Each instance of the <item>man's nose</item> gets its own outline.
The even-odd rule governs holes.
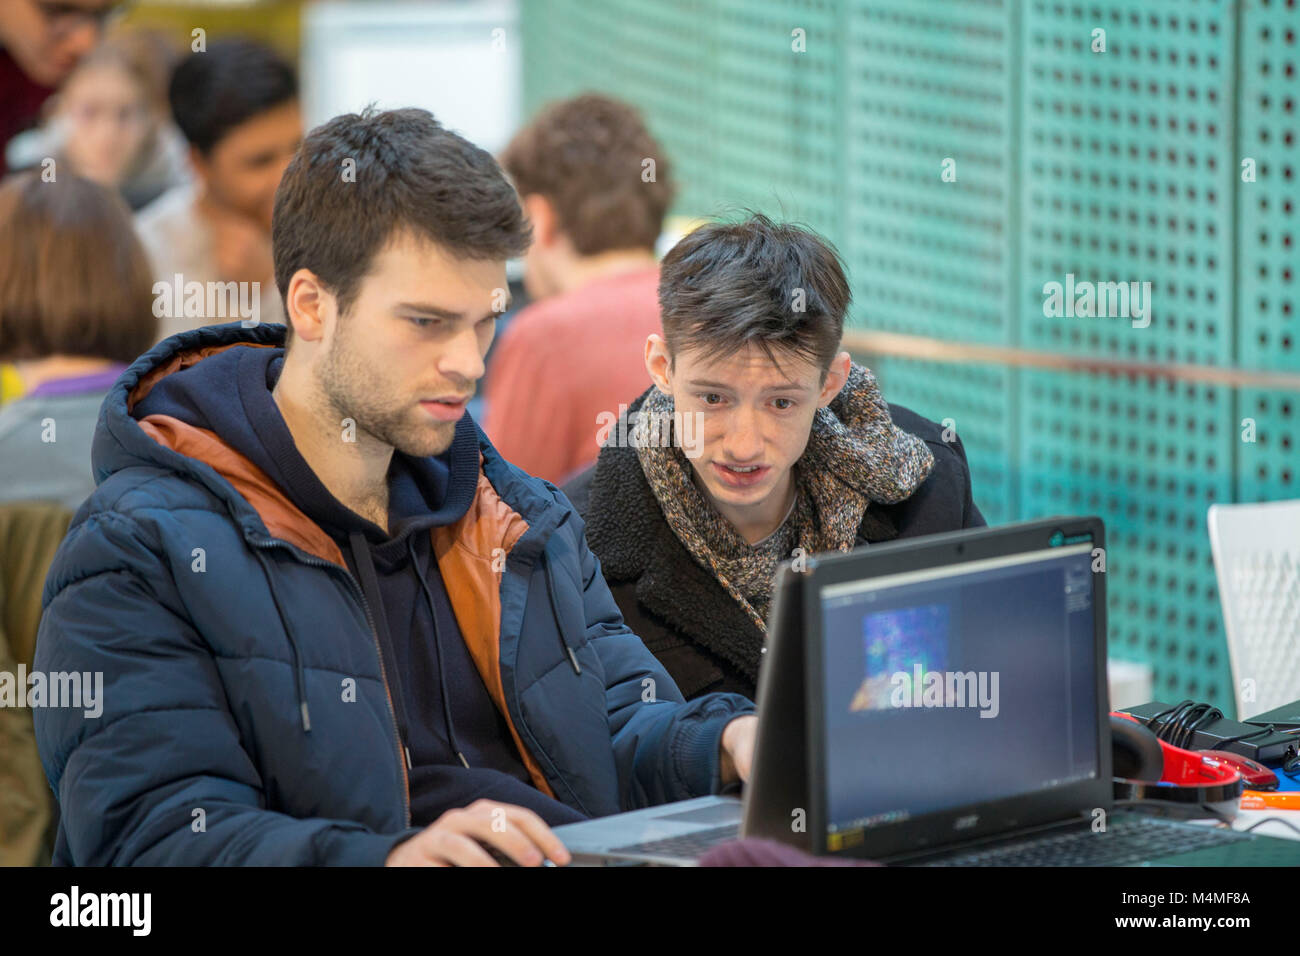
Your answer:
[[[752,408],[741,406],[733,415],[723,442],[723,450],[729,461],[737,463],[746,463],[761,457],[763,445],[758,415]]]
[[[457,379],[472,383],[482,378],[485,372],[484,357],[480,349],[479,338],[473,325],[469,325],[459,331],[449,340],[438,364],[440,372],[449,379]]]

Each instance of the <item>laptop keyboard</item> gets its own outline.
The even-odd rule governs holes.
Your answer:
[[[1237,832],[1206,827],[1172,826],[1149,820],[1113,821],[1105,833],[1095,833],[1088,829],[1080,829],[1053,836],[1035,838],[980,850],[975,850],[920,864],[926,866],[1117,866],[1134,864],[1172,854],[1191,851],[1247,839]]]
[[[732,823],[723,826],[690,832],[686,834],[615,848],[611,853],[648,855],[685,858],[697,858],[713,846],[739,838],[739,823]]]
[[[925,866],[1121,866],[1248,839],[1238,832],[1208,827],[1173,826],[1154,820],[1114,820],[1106,832],[1097,834],[1086,828],[970,851],[919,864]],[[695,859],[718,844],[739,838],[739,823],[615,848],[612,853]]]

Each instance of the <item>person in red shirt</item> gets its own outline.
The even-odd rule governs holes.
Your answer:
[[[35,122],[45,101],[72,71],[80,60],[100,41],[106,20],[121,0],[5,0],[0,5],[0,177],[7,171],[3,149],[11,138]]]
[[[660,330],[655,247],[673,192],[666,158],[635,108],[604,96],[588,94],[551,105],[512,139],[500,161],[515,183],[535,237],[525,259],[524,285],[531,301],[508,325],[492,356],[485,392],[484,428],[503,456],[526,472],[558,483],[595,462],[602,422],[612,421],[651,384],[643,361],[646,339]]]

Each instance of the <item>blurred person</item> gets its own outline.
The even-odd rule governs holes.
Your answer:
[[[592,463],[600,449],[596,441],[599,415],[617,412],[649,385],[642,355],[646,336],[659,330],[655,244],[674,193],[668,161],[633,106],[600,95],[587,94],[549,106],[515,136],[502,155],[502,164],[513,179],[533,229],[534,241],[525,258],[525,287],[532,301],[512,319],[493,353],[484,393],[485,429],[503,456],[528,472],[558,483]]]
[[[22,381],[16,370],[11,363],[0,362],[0,406],[20,396],[23,390]]]
[[[887,404],[873,374],[839,348],[851,291],[839,255],[813,231],[752,215],[740,223],[711,223],[686,236],[664,257],[659,292],[663,331],[646,339],[642,357],[653,383],[609,433],[596,465],[563,489],[587,522],[587,538],[628,626],[644,639],[688,699],[719,690],[754,696],[777,564],[783,560],[870,543],[986,524],[972,497],[970,474],[961,440],[902,406]]]
[[[170,190],[139,213],[137,222],[157,280],[183,284],[240,283],[256,288],[260,322],[282,322],[285,314],[274,284],[270,234],[276,186],[302,138],[303,127],[295,69],[275,51],[255,41],[237,38],[212,41],[205,52],[188,54],[176,67],[168,87],[172,116],[187,141],[196,182]],[[180,314],[163,315],[161,337],[226,319],[230,316]]]
[[[0,177],[6,173],[5,148],[11,138],[36,122],[47,99],[100,40],[106,22],[120,5],[120,0],[5,0],[0,5]]]
[[[44,126],[14,138],[8,149],[11,168],[39,165],[45,157],[56,157],[58,166],[117,189],[132,209],[138,209],[189,178],[184,142],[171,120],[164,93],[159,90],[169,75],[169,47],[138,31],[125,31],[107,39],[81,61],[52,100],[54,114]]]
[[[128,209],[111,190],[68,173],[54,182],[43,182],[37,170],[14,175],[0,186],[0,360],[11,363],[22,383],[22,395],[0,408],[0,500],[46,499],[75,508],[95,489],[91,468],[91,441],[102,400],[124,368],[155,341],[156,325],[147,259],[136,237]]]
[[[338,116],[310,133],[284,175],[273,212],[275,267],[292,325],[214,326],[174,335],[129,367],[105,402],[93,460],[100,487],[77,515],[54,561],[36,652],[36,668],[101,673],[111,689],[97,718],[74,708],[43,708],[34,713],[42,761],[61,808],[55,864],[493,865],[485,845],[526,866],[569,859],[548,826],[717,791],[747,776],[756,721],[750,701],[723,694],[687,704],[637,636],[624,626],[564,496],[505,461],[465,412],[494,332],[507,263],[530,241],[517,196],[491,156],[445,128],[423,109]],[[345,158],[355,161],[355,182],[338,176]],[[204,810],[204,832],[192,830],[194,807]]]

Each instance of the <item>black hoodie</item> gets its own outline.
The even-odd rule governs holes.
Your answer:
[[[325,487],[300,454],[271,394],[283,363],[283,348],[233,348],[165,377],[132,411],[136,419],[161,413],[213,432],[267,474],[301,511],[334,539],[362,590],[380,647],[401,738],[408,754],[412,825],[426,826],[448,809],[464,806],[481,797],[528,807],[553,826],[582,819],[582,815],[535,789],[504,720],[489,695],[464,642],[433,555],[430,529],[458,521],[467,511],[476,493],[479,471],[476,427],[467,413],[457,424],[451,448],[440,456],[418,459],[395,452],[389,472],[389,533],[344,506]]]

